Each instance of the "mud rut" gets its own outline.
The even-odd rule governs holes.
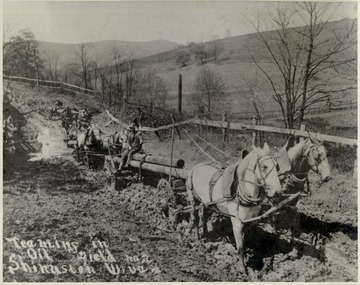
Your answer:
[[[48,274],[44,275],[19,272],[15,275],[10,274],[6,269],[10,255],[14,250],[10,243],[4,240],[4,281],[176,281],[353,281],[357,281],[357,227],[336,222],[329,222],[301,213],[295,215],[301,230],[297,240],[291,241],[284,235],[276,234],[270,223],[261,223],[248,226],[245,234],[246,262],[248,269],[248,277],[238,273],[237,257],[231,254],[234,243],[232,236],[230,221],[216,215],[212,216],[212,232],[199,242],[194,240],[193,234],[188,227],[188,218],[186,214],[181,215],[174,226],[170,221],[169,214],[166,208],[166,195],[158,192],[156,186],[160,177],[145,173],[144,183],[138,183],[136,174],[129,173],[123,177],[114,190],[109,187],[110,179],[105,170],[91,171],[75,162],[70,151],[63,142],[63,134],[59,130],[56,122],[49,122],[40,116],[35,114],[27,123],[36,125],[39,132],[38,140],[43,144],[40,154],[35,155],[32,162],[23,160],[19,157],[9,157],[22,163],[4,184],[4,238],[16,236],[20,239],[45,239],[56,235],[58,239],[77,240],[81,250],[89,250],[89,244],[96,239],[108,242],[112,254],[118,258],[146,254],[153,259],[149,271],[142,273],[125,272],[117,275],[110,274],[101,264],[94,264],[97,274],[84,274],[76,275],[68,273],[60,275]],[[61,261],[70,257],[63,253],[55,253]]]

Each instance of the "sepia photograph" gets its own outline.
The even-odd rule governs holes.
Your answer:
[[[2,159],[2,283],[23,282],[32,283],[177,282],[358,282],[358,254],[357,65],[357,1],[308,2],[288,1],[6,1],[2,2],[2,116],[3,120]]]

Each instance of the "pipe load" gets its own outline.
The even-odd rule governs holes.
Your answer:
[[[136,153],[136,154],[133,155],[132,160],[139,161],[143,161],[149,163],[161,165],[166,166],[170,166],[177,168],[182,168],[185,164],[184,160],[180,159],[173,159],[172,164],[170,158],[162,157],[158,156],[148,155]]]
[[[154,164],[146,162],[142,162],[134,160],[131,160],[129,164],[131,167],[136,168],[140,168],[147,171],[155,172],[161,174],[169,175],[170,173],[170,167],[164,165]],[[176,168],[172,168],[171,175],[182,179],[186,179],[188,175],[188,170],[180,169]],[[105,156],[106,161],[113,163],[115,167],[118,167],[121,161],[121,157],[117,157]]]
[[[128,164],[132,167],[136,168],[140,168],[141,166],[141,169],[158,173],[168,175],[170,175],[170,170],[169,166],[147,163],[145,162],[141,164],[141,163],[142,162],[133,160]],[[188,174],[188,170],[173,168],[171,172],[171,175],[182,179],[187,179]]]

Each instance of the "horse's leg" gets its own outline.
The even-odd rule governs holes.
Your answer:
[[[239,268],[241,272],[246,273],[246,271],[244,263],[244,245],[243,247],[244,241],[244,232],[243,234],[244,223],[242,223],[239,219],[235,217],[231,217],[231,221],[233,226],[233,231],[236,243],[237,253],[239,257]]]
[[[197,240],[199,236],[198,230],[198,227],[195,220],[195,199],[192,190],[187,187],[187,197],[188,203],[191,209],[190,215],[189,226],[190,230],[194,228],[195,226],[195,236]]]
[[[199,238],[199,226],[197,222],[196,216],[196,212],[195,205],[196,207],[195,199],[192,199],[190,202],[190,206],[192,210],[190,213],[190,220],[189,225],[190,229],[195,228],[195,239],[198,240]]]
[[[202,227],[202,235],[204,236],[208,234],[207,227],[207,223],[206,225],[207,219],[207,209],[204,207],[202,207],[199,211],[199,228]]]

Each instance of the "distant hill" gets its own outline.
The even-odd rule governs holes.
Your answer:
[[[222,75],[228,87],[228,92],[229,96],[225,100],[229,102],[229,111],[236,112],[249,111],[249,107],[241,99],[236,90],[244,87],[241,80],[241,76],[247,77],[251,82],[257,82],[258,86],[264,89],[265,110],[273,110],[278,108],[271,98],[271,89],[267,82],[262,76],[260,71],[256,71],[257,69],[249,53],[251,53],[261,65],[271,72],[275,70],[267,53],[259,44],[256,33],[216,40],[221,46],[221,50],[216,61],[210,57],[205,64],[201,64],[198,60],[194,58],[191,45],[180,47],[175,50],[170,50],[157,54],[142,58],[136,61],[138,68],[149,68],[156,69],[159,74],[163,77],[169,89],[170,96],[167,102],[169,106],[175,107],[177,103],[177,95],[179,74],[182,74],[183,88],[183,102],[185,111],[192,111],[194,105],[192,96],[194,83],[197,74],[202,67],[207,66]],[[333,31],[341,35],[355,22],[355,28],[353,32],[353,37],[357,36],[357,19],[344,19],[344,20],[332,22],[328,24],[324,32],[324,37],[333,37]],[[326,70],[318,79],[337,87],[344,86],[347,82],[332,70]],[[181,51],[192,54],[191,59],[187,66],[183,67],[176,63],[177,55]],[[349,70],[342,70],[342,74],[351,81],[355,80],[357,75],[355,70],[347,69]],[[357,100],[357,94],[355,89],[347,95],[350,99]],[[204,42],[205,48],[209,48],[215,41]],[[357,50],[356,44],[349,52],[356,54]],[[269,35],[276,33],[276,31],[263,32]],[[323,48],[328,48],[325,44]]]
[[[144,42],[135,42],[115,40],[111,40],[87,43],[89,55],[100,61],[105,62],[111,55],[110,49],[115,46],[121,51],[121,56],[124,57],[132,56],[136,59],[149,56],[171,50],[181,46],[177,43],[161,39],[157,40]],[[59,57],[59,68],[62,68],[66,64],[74,60],[75,51],[79,48],[79,44],[70,44],[56,43],[43,41],[39,41],[39,52],[42,57],[46,58],[46,54],[51,53],[56,53]]]

